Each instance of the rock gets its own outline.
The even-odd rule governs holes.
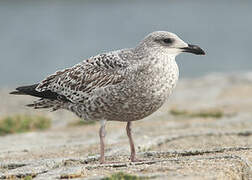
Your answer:
[[[98,134],[99,124],[80,126],[67,126],[68,123],[73,121],[77,118],[71,113],[66,111],[55,112],[41,111],[34,111],[23,106],[34,99],[26,96],[13,97],[7,94],[8,90],[0,90],[1,101],[0,106],[0,115],[30,113],[44,115],[53,119],[53,127],[45,131],[9,135],[0,137],[0,179],[15,177],[22,178],[30,176],[36,179],[66,179],[70,178],[83,179],[101,179],[117,172],[122,172],[146,178],[163,179],[252,179],[252,110],[252,84],[251,73],[234,75],[217,74],[195,79],[185,79],[181,80],[175,92],[169,101],[157,112],[143,120],[133,123],[135,143],[138,147],[138,157],[146,161],[133,163],[129,162],[129,148],[127,136],[125,130],[126,123],[114,122],[108,123],[106,141],[106,158],[110,161],[117,161],[115,163],[100,165],[98,160],[99,156],[99,141]],[[223,115],[215,117],[201,116],[202,112],[211,112],[216,110],[221,111]],[[169,113],[171,109],[189,112],[181,116]]]

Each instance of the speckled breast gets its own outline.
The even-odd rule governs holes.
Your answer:
[[[110,90],[113,95],[110,99],[110,104],[104,112],[104,119],[115,121],[132,121],[139,120],[151,114],[161,107],[171,94],[176,85],[178,79],[179,73],[177,65],[174,59],[169,59],[165,61],[161,61],[155,60],[152,64],[148,64],[149,67],[141,67],[137,70],[137,74],[129,75],[127,80],[120,86],[116,88]]]

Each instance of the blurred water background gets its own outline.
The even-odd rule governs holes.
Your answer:
[[[180,74],[182,78],[201,76],[213,72],[238,72],[251,71],[252,67],[251,49],[252,17],[252,0],[162,0],[139,0],[135,1],[129,0],[38,0],[0,0],[0,87],[9,87],[37,82],[57,70],[74,65],[84,59],[102,52],[129,47],[133,47],[150,32],[158,30],[165,30],[174,32],[187,42],[200,45],[207,53],[206,57],[201,57],[188,54],[184,54],[177,57],[177,61],[180,67]]]

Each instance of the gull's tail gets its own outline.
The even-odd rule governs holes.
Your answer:
[[[26,105],[29,107],[32,107],[36,109],[45,108],[53,108],[53,111],[59,109],[61,106],[63,102],[70,102],[66,97],[58,94],[58,93],[50,91],[51,90],[41,91],[43,92],[36,91],[36,86],[37,88],[38,84],[33,84],[35,85],[23,86],[16,88],[16,91],[10,92],[10,94],[19,95],[30,95],[32,96],[42,98],[34,102],[34,103]]]
[[[10,94],[19,95],[29,95],[45,99],[54,100],[60,100],[65,102],[69,102],[69,101],[66,97],[55,92],[49,91],[51,90],[46,90],[41,92],[37,91],[36,88],[39,84],[35,84],[27,86],[23,86],[16,88],[16,91],[10,92]]]
[[[42,97],[38,94],[40,94],[40,92],[38,92],[35,90],[38,85],[39,84],[33,84],[35,85],[23,86],[16,88],[16,91],[9,92],[11,93],[9,94],[20,95],[32,95],[30,96]]]

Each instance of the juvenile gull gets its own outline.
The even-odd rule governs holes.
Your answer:
[[[27,106],[38,108],[52,108],[52,110],[63,109],[69,110],[85,120],[93,120],[102,122],[99,132],[100,140],[100,162],[105,163],[104,149],[105,127],[107,121],[118,121],[127,122],[126,130],[129,140],[131,153],[130,160],[133,162],[137,161],[135,149],[131,132],[132,121],[140,120],[151,114],[161,107],[171,94],[176,85],[178,79],[179,73],[178,67],[175,61],[175,57],[182,52],[187,52],[199,55],[205,55],[204,51],[199,46],[187,44],[176,35],[172,33],[164,31],[156,31],[146,36],[135,48],[118,50],[91,57],[76,65],[71,68],[68,68],[51,75],[38,84],[27,86],[18,87],[12,94],[16,94],[29,95],[42,98]]]

